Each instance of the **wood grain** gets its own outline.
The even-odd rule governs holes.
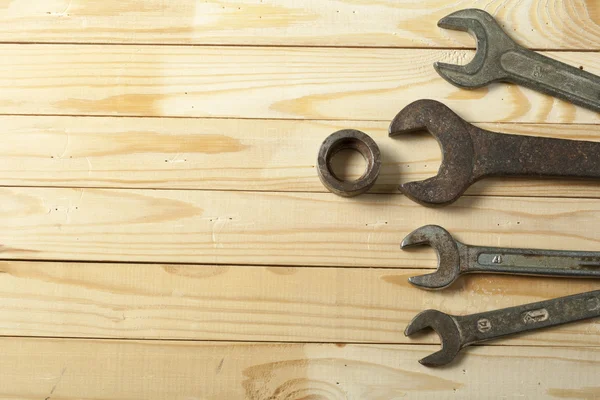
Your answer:
[[[421,206],[401,196],[367,195],[352,199],[341,198],[332,194],[135,190],[16,188],[2,188],[0,192],[0,246],[0,257],[6,259],[177,262],[258,265],[294,265],[428,268],[434,265],[434,254],[421,251],[400,251],[399,244],[403,237],[415,228],[432,223],[444,226],[460,240],[471,244],[578,250],[598,250],[600,214],[600,203],[594,199],[464,197],[450,207],[432,209]]]
[[[441,161],[441,153],[435,139],[428,135],[410,135],[394,140],[387,138],[387,122],[200,119],[162,118],[113,118],[4,116],[0,118],[2,129],[0,133],[0,186],[101,187],[112,188],[240,190],[253,191],[327,192],[318,178],[315,167],[316,155],[323,139],[335,131],[350,127],[365,131],[376,140],[383,154],[383,168],[373,192],[398,194],[397,185],[408,181],[426,179],[436,173]],[[472,186],[466,194],[474,195],[589,197],[600,197],[600,185],[593,181],[532,180],[520,179],[486,179]],[[581,140],[600,141],[597,126],[570,124],[506,124],[479,124],[484,128],[502,132]],[[341,169],[350,178],[358,178],[363,172],[364,163],[358,153]]]
[[[130,399],[134,398],[227,400],[234,399],[262,400],[267,399],[330,399],[367,400],[417,398],[438,398],[443,399],[492,397],[497,398],[569,398],[592,399],[600,395],[596,372],[600,365],[600,348],[472,347],[451,367],[435,369],[423,367],[416,362],[437,348],[430,346],[405,346],[310,344],[208,343],[152,342],[2,338],[0,344],[1,358],[0,397],[6,399]]]
[[[10,42],[42,42],[192,44],[293,45],[304,46],[453,47],[474,46],[474,42],[465,34],[440,29],[436,25],[439,19],[456,10],[473,7],[485,9],[494,15],[510,35],[524,45],[536,48],[565,49],[599,49],[600,37],[600,9],[596,1],[574,0],[554,1],[484,0],[429,0],[417,2],[406,0],[379,0],[375,2],[364,0],[303,1],[299,0],[212,0],[208,1],[182,0],[108,0],[101,3],[83,0],[2,0],[0,4],[0,38]]]
[[[424,97],[441,100],[465,118],[473,122],[596,123],[600,121],[599,114],[515,85],[499,84],[473,91],[456,88],[437,75],[432,66],[434,61],[465,63],[474,53],[468,50],[402,49],[332,49],[326,48],[137,46],[22,45],[8,44],[0,46],[0,114],[96,115],[311,119],[368,120],[389,121],[407,104]],[[551,52],[551,56],[600,75],[600,52]]]
[[[395,269],[208,266],[18,262],[0,262],[0,326],[2,335],[56,337],[110,338],[310,342],[437,343],[440,339],[434,334],[408,339],[403,335],[404,328],[419,311],[432,307],[458,316],[524,304],[597,289],[595,281],[544,278],[534,279],[491,275],[467,276],[447,290],[434,292],[420,290],[408,284],[408,277],[431,270],[404,271]],[[509,338],[494,344],[567,346],[600,345],[600,320],[583,322]]]
[[[464,33],[436,28],[439,18],[460,8],[481,7],[496,15],[516,41],[574,66],[600,75],[600,3],[596,1],[476,0],[328,0],[128,0],[0,0],[0,227],[0,399],[61,399],[286,400],[438,398],[600,398],[597,369],[600,362],[600,321],[584,321],[470,348],[449,368],[426,369],[416,361],[439,348],[439,339],[434,333],[407,339],[401,331],[416,313],[429,307],[459,315],[501,308],[596,289],[596,281],[498,276],[467,276],[444,292],[427,292],[409,286],[407,277],[434,269],[437,257],[430,248],[401,251],[398,243],[410,231],[429,222],[443,225],[462,241],[472,244],[598,251],[600,239],[600,187],[597,183],[486,179],[450,208],[428,209],[411,202],[395,191],[396,184],[433,175],[440,164],[440,148],[427,134],[392,140],[385,135],[388,122],[406,104],[424,97],[441,100],[466,119],[492,130],[597,141],[600,115],[514,85],[498,84],[475,91],[460,90],[441,79],[432,68],[434,60],[463,64],[473,56],[474,40]],[[375,194],[345,200],[324,191],[313,168],[318,147],[327,134],[342,128],[359,128],[372,135],[381,146],[385,163]],[[352,157],[347,174],[353,178],[361,172],[358,159]]]

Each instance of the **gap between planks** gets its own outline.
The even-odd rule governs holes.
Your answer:
[[[440,343],[422,343],[418,341],[414,341],[410,343],[362,342],[357,342],[347,341],[343,342],[323,341],[292,341],[258,340],[254,339],[250,340],[226,340],[208,339],[204,340],[198,339],[174,339],[170,338],[154,339],[140,338],[96,337],[88,336],[84,337],[68,336],[41,336],[19,335],[0,335],[0,339],[24,339],[41,340],[89,341],[108,342],[123,342],[142,343],[146,342],[155,343],[185,343],[202,345],[203,344],[218,344],[261,345],[335,345],[339,347],[343,347],[347,345],[356,346],[386,346],[391,347],[416,346],[424,348],[431,347],[431,352],[440,347]],[[521,348],[539,348],[543,349],[547,348],[570,349],[595,349],[600,347],[600,345],[593,345],[585,344],[572,346],[545,344],[514,344],[510,339],[506,339],[507,343],[496,343],[493,341],[475,344],[468,346],[468,348],[482,347]]]
[[[35,41],[27,42],[22,42],[0,41],[0,45],[38,45],[42,46],[65,45],[90,46],[146,46],[153,47],[157,46],[166,47],[181,47],[200,48],[205,47],[209,48],[214,47],[219,47],[254,48],[258,49],[265,48],[273,48],[292,49],[296,48],[303,49],[364,49],[387,50],[429,50],[433,49],[444,50],[457,50],[474,51],[477,47],[469,46],[456,47],[450,46],[437,47],[427,46],[417,47],[403,46],[357,46],[347,45],[343,46],[327,45],[270,45],[260,44],[256,45],[236,44],[183,44],[161,43],[148,43],[106,42],[39,42]],[[537,52],[545,52],[586,53],[599,51],[600,49],[576,49],[552,48],[548,47],[544,48],[533,48],[529,47],[528,49]]]

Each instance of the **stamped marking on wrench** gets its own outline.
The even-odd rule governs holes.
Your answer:
[[[448,204],[458,199],[471,184],[485,177],[496,176],[559,177],[567,178],[600,179],[600,142],[582,141],[497,133],[478,128],[464,120],[443,104],[433,100],[419,100],[410,104],[398,113],[390,125],[389,136],[394,137],[425,129],[439,142],[442,152],[442,162],[437,175],[424,181],[410,182],[400,185],[399,189],[411,199],[425,205],[439,205]]]
[[[405,331],[405,336],[411,336],[417,332],[429,328],[433,329],[440,337],[442,344],[442,349],[422,359],[420,363],[427,366],[439,366],[444,365],[452,361],[461,349],[470,345],[494,339],[505,336],[592,318],[600,317],[600,291],[594,291],[520,306],[463,316],[454,316],[435,310],[426,310],[420,313],[410,322]]]
[[[438,257],[438,266],[436,271],[432,273],[408,278],[412,284],[421,288],[436,290],[448,287],[462,275],[468,273],[490,273],[524,275],[551,276],[589,278],[600,278],[600,252],[589,252],[525,249],[473,246],[465,244],[453,238],[449,232],[437,225],[428,225],[417,229],[408,235],[401,243],[401,249],[419,245],[429,245],[436,250]],[[596,299],[598,305],[600,309],[600,300]]]
[[[542,309],[529,311],[523,313],[523,321],[527,324],[528,324],[545,321],[549,318],[549,314],[547,310],[543,308]]]
[[[488,331],[492,328],[491,323],[488,319],[484,318],[483,318],[477,321],[477,329],[482,333],[484,333]]]
[[[472,61],[464,66],[442,63],[435,63],[434,68],[445,79],[456,86],[469,89],[481,87],[497,81],[513,82],[596,111],[600,111],[600,77],[532,51],[519,45],[508,36],[490,14],[480,9],[466,9],[449,14],[438,22],[438,27],[455,30],[466,31],[476,38],[477,51]]]
[[[600,310],[600,299],[597,297],[592,297],[587,300],[587,307],[589,311]]]

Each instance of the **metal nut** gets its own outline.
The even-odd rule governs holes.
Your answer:
[[[317,163],[318,174],[321,181],[326,188],[333,193],[345,197],[352,197],[365,192],[371,188],[378,177],[381,165],[381,157],[379,148],[373,139],[361,131],[350,129],[338,131],[327,137],[321,146],[319,151]],[[331,161],[334,155],[343,149],[354,149],[361,153],[367,164],[365,173],[358,180],[346,181],[338,178],[331,169]]]

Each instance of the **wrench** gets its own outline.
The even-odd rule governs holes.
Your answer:
[[[526,49],[514,42],[502,29],[490,14],[480,9],[466,9],[449,14],[438,22],[438,27],[469,32],[476,40],[477,51],[472,61],[465,66],[436,62],[433,67],[445,79],[456,86],[469,89],[478,88],[497,81],[512,82],[596,111],[600,111],[600,77]]]
[[[496,133],[475,127],[464,120],[443,104],[433,100],[419,100],[410,104],[398,113],[391,123],[389,130],[389,137],[425,129],[439,141],[443,158],[437,175],[424,181],[403,183],[399,188],[404,194],[413,200],[425,205],[437,205],[448,204],[458,199],[471,184],[487,176],[520,176],[541,177],[600,178],[600,143],[593,142]]]
[[[600,316],[600,290],[518,306],[464,316],[454,316],[435,310],[426,310],[416,315],[406,328],[405,335],[410,336],[419,331],[426,328],[431,328],[439,335],[442,345],[442,349],[418,361],[425,366],[439,366],[447,364],[452,361],[461,349],[470,345],[509,335],[568,323]]]
[[[472,246],[460,242],[454,239],[448,231],[438,225],[428,225],[417,229],[408,235],[401,243],[402,249],[412,246],[428,244],[436,250],[438,257],[438,269],[432,273],[409,278],[409,282],[420,288],[435,290],[446,288],[458,279],[460,275],[468,273],[489,273],[523,275],[551,276],[581,278],[600,278],[600,252],[566,251],[527,249]]]

